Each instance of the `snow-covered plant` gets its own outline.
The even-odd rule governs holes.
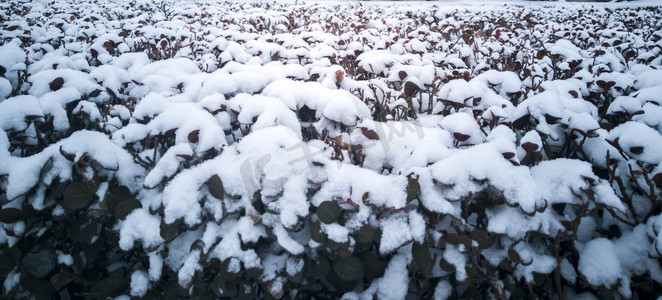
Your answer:
[[[662,288],[662,26],[660,5],[506,5],[366,4],[250,2],[52,1],[9,1],[0,3],[0,273],[3,298],[214,298],[419,299],[476,298],[659,298]]]

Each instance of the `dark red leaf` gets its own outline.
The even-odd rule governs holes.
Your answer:
[[[335,72],[336,80],[339,83],[343,81],[344,77],[344,72],[342,70],[338,70]]]
[[[224,197],[224,190],[222,181],[219,176],[215,174],[208,179],[207,183],[210,194],[214,197],[222,200]]]
[[[513,122],[513,128],[516,129],[523,129],[529,121],[529,116],[528,114],[519,118]]]
[[[115,46],[114,42],[110,41],[107,41],[103,43],[103,47],[108,51],[110,55],[114,55],[115,53]]]
[[[547,53],[545,50],[541,50],[537,52],[536,57],[538,59],[543,59]]]
[[[189,142],[193,143],[197,143],[199,139],[199,131],[201,130],[193,130],[195,131],[191,131],[188,135],[188,138]]]
[[[571,94],[574,98],[578,98],[579,96],[577,91],[572,90],[568,92],[570,93],[568,94]]]
[[[618,142],[619,140],[619,138],[617,138],[612,141],[611,141],[607,139],[605,139],[606,142],[614,147],[618,149],[620,149],[620,146]]]
[[[174,138],[175,136],[175,134],[178,128],[173,128],[164,132],[163,135],[167,138]]]
[[[659,174],[655,174],[652,178],[653,181],[658,188],[662,188],[662,173],[657,173]]]
[[[539,145],[530,142],[526,142],[521,145],[523,149],[527,152],[532,152],[536,151],[539,147]]]
[[[420,91],[420,87],[416,84],[410,81],[407,81],[404,86],[404,96],[408,98],[410,98],[414,96]]]
[[[64,79],[61,77],[56,77],[49,85],[49,86],[52,91],[56,91],[62,88],[62,87],[64,83]]]
[[[458,132],[454,132],[453,135],[458,141],[462,142],[467,140],[471,137],[470,135],[466,135]]]
[[[556,117],[548,114],[545,114],[545,119],[548,124],[554,124],[559,123],[557,122],[561,119],[560,117]]]
[[[15,223],[16,222],[22,219],[22,212],[20,209],[16,208],[6,208],[0,210],[0,222],[7,224]]]
[[[634,146],[636,147],[631,147],[630,150],[631,153],[638,155],[643,153],[644,148],[640,146]]]
[[[378,135],[375,131],[364,127],[360,127],[361,130],[363,135],[367,137],[368,139],[373,140],[379,140],[379,136]]]
[[[399,73],[398,74],[401,81],[407,78],[408,75],[407,72],[403,71],[399,71]]]
[[[506,152],[502,153],[502,154],[505,159],[510,159],[514,157],[515,155],[515,153],[511,152]]]

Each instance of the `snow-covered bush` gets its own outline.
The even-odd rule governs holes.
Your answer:
[[[654,298],[662,292],[662,25],[662,6],[594,5],[473,5],[238,2],[69,1],[9,1],[0,3],[0,273],[3,298],[212,298],[424,299],[469,298]]]

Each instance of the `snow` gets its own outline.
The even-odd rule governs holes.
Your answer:
[[[156,216],[154,216],[143,210],[137,209],[130,213],[120,225],[120,235],[119,244],[121,249],[127,251],[133,248],[136,241],[140,241],[145,248],[149,248],[157,246],[164,242],[160,234],[160,219]]]
[[[577,274],[574,268],[567,258],[560,262],[560,273],[561,275],[564,279],[574,283],[577,279]]]
[[[326,170],[329,184],[324,184],[320,190],[312,199],[312,203],[320,203],[325,199],[333,199],[334,197],[351,198],[354,203],[358,203],[362,202],[363,197],[367,192],[369,204],[379,207],[384,207],[388,208],[399,209],[404,207],[406,198],[404,189],[407,183],[406,178],[401,176],[387,175],[382,175],[374,171],[347,164],[344,164],[339,167],[331,166]]]
[[[305,106],[315,111],[330,120],[350,126],[356,125],[358,120],[369,116],[369,109],[360,101],[355,96],[344,90],[335,90],[327,88],[318,83],[308,82],[306,83],[287,80],[279,80],[270,84],[263,90],[262,95],[280,98],[286,106],[292,110],[297,110]]]
[[[66,254],[60,251],[56,251],[58,255],[58,264],[64,264],[62,265],[72,266],[74,262],[73,259],[73,258],[70,254]]]
[[[164,263],[162,256],[157,252],[153,252],[149,254],[149,268],[148,273],[150,282],[151,281],[156,281],[160,279],[162,272],[163,263]]]
[[[581,194],[583,189],[591,188],[592,182],[598,182],[595,188],[597,196],[595,200],[620,210],[624,211],[625,207],[614,193],[607,183],[603,182],[593,174],[590,164],[582,161],[567,159],[558,159],[542,162],[531,169],[531,173],[534,179],[540,188],[543,197],[550,204],[561,203],[582,204],[574,201],[580,200],[574,195]]]
[[[44,114],[38,99],[36,97],[29,95],[23,95],[10,98],[0,102],[0,129],[7,131],[11,129],[18,130],[23,130],[27,129],[28,125],[25,118],[29,116],[42,117]]]
[[[89,94],[96,90],[102,88],[97,84],[95,83],[91,75],[80,71],[68,69],[59,69],[55,70],[44,70],[30,76],[30,80],[35,83],[29,90],[30,94],[39,97],[51,92],[50,84],[57,78],[63,78],[64,82],[62,88],[73,88],[85,94]]]
[[[175,174],[180,169],[180,163],[185,159],[181,156],[193,156],[193,151],[189,144],[179,144],[168,149],[150,172],[146,175],[144,182],[144,187],[153,188],[160,184],[162,180]]]
[[[437,162],[430,167],[434,179],[448,186],[444,192],[445,198],[455,200],[460,199],[471,192],[476,193],[483,189],[477,181],[486,179],[497,188],[503,192],[506,198],[522,207],[522,209],[529,212],[535,210],[536,206],[542,204],[542,199],[527,168],[520,166],[514,166],[509,162],[498,152],[494,150],[494,146],[488,142],[457,152],[450,156]]]
[[[326,224],[322,225],[323,231],[327,234],[328,238],[337,243],[343,243],[348,242],[348,240],[349,232],[347,228],[336,223],[331,223],[333,224]]]
[[[622,273],[622,266],[614,245],[610,240],[603,238],[599,238],[589,241],[583,250],[580,254],[580,259],[578,265],[578,271],[585,276],[588,282],[595,286],[601,285],[610,286],[616,284]]]
[[[435,288],[434,292],[434,296],[433,296],[435,300],[443,300],[448,299],[451,295],[452,291],[452,287],[450,283],[449,282],[444,280],[445,281],[440,281]]]
[[[462,144],[471,145],[483,143],[484,137],[480,129],[480,127],[472,116],[466,113],[459,112],[446,117],[441,120],[440,125],[444,130],[452,133],[454,137],[458,139]],[[464,135],[469,137],[464,140],[457,136]]]
[[[455,267],[455,277],[457,281],[461,282],[467,280],[467,275],[466,268],[467,258],[459,251],[461,251],[460,247],[464,247],[463,245],[459,246],[447,245],[445,250],[443,252],[443,259],[453,266]]]
[[[146,272],[142,271],[136,271],[131,274],[131,280],[130,284],[131,288],[130,295],[136,297],[140,297],[144,296],[147,291],[149,287],[149,282],[148,277]]]
[[[637,122],[631,121],[620,125],[609,132],[606,140],[616,141],[618,138],[617,144],[629,155],[638,160],[651,164],[657,164],[662,161],[662,152],[658,150],[662,148],[662,135],[656,130],[644,124]],[[643,148],[641,152],[637,151],[636,148]]]
[[[377,297],[381,299],[401,299],[405,297],[407,293],[408,280],[407,271],[407,266],[411,260],[411,255],[405,254],[405,251],[399,251],[390,261],[382,278],[376,281],[377,289]]]
[[[528,282],[533,282],[533,273],[542,274],[550,274],[553,270],[557,268],[557,264],[556,257],[537,251],[531,247],[524,246],[520,246],[518,250],[516,250],[522,261],[531,263],[527,265],[523,263],[517,266],[517,270],[515,271],[515,275],[520,276]]]
[[[189,286],[192,281],[196,271],[202,270],[202,266],[199,264],[200,258],[200,250],[193,250],[188,256],[185,260],[182,266],[178,272],[178,283],[182,286]]]
[[[399,248],[403,245],[412,241],[413,239],[411,230],[408,223],[408,219],[405,214],[399,213],[401,214],[395,214],[387,219],[383,220],[380,225],[382,233],[381,242],[379,248],[379,252],[382,254],[390,253]]]
[[[6,277],[3,283],[3,287],[7,290],[11,290],[19,284],[20,280],[21,273],[16,271],[15,269],[9,272]]]
[[[549,234],[553,234],[563,228],[560,222],[552,214],[548,209],[542,213],[537,213],[532,217],[523,215],[514,208],[504,207],[488,209],[486,213],[490,221],[488,225],[487,229],[492,232],[503,234],[515,239],[524,237],[530,231],[534,230]]]

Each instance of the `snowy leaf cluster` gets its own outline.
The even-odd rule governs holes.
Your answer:
[[[0,271],[3,297],[49,299],[56,296],[173,298],[194,297],[393,299],[416,298],[600,298],[613,292],[623,299],[660,297],[662,284],[662,6],[512,4],[508,5],[344,3],[85,1],[9,1],[0,3]]]

